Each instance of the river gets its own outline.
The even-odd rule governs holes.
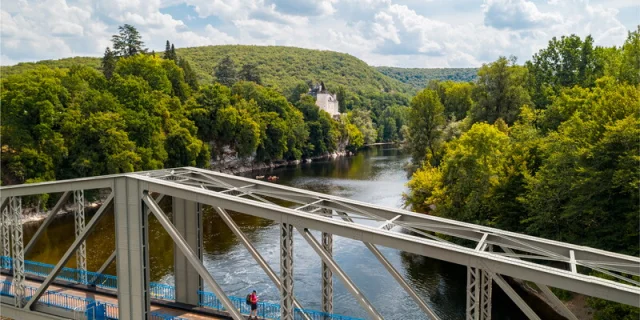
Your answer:
[[[408,155],[391,146],[376,146],[359,152],[354,156],[320,161],[272,170],[268,174],[280,176],[277,183],[330,194],[390,207],[400,207],[408,178],[403,168],[410,160]],[[228,295],[244,296],[252,290],[257,290],[261,300],[278,303],[280,295],[271,281],[222,221],[213,211],[204,209],[204,264]],[[426,319],[422,312],[361,242],[334,236],[334,258],[385,319]],[[464,319],[466,276],[466,267],[381,247],[383,253],[418,293],[442,319]],[[294,291],[301,304],[307,308],[319,310],[321,305],[321,261],[300,235],[294,236]],[[74,228],[73,215],[61,215],[55,219],[26,259],[55,264],[73,241]],[[233,218],[277,273],[279,271],[279,226],[272,221],[235,213]],[[173,284],[173,245],[171,239],[151,214],[149,227],[151,277],[153,281]],[[113,251],[115,243],[113,215],[109,214],[99,224],[87,241],[88,269],[95,272]],[[334,277],[334,313],[366,318],[367,315],[338,279]],[[510,300],[494,285],[493,308],[493,319],[525,319]],[[40,223],[30,223],[25,226],[25,243],[30,239]],[[163,201],[162,207],[170,212],[170,201]],[[115,268],[112,264],[107,272],[115,275]],[[75,268],[75,258],[67,266]],[[255,176],[255,172],[246,176]]]

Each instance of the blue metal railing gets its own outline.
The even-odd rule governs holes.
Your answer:
[[[88,298],[80,297],[53,291],[45,291],[39,299],[37,303],[68,310],[76,312],[89,313],[92,315],[91,319],[118,319],[118,306],[110,303],[98,301]],[[0,281],[0,295],[14,297],[14,284],[10,281]],[[158,320],[187,320],[187,319],[162,313],[157,311],[151,313],[151,319]],[[30,286],[25,286],[25,299],[30,299],[38,288]],[[96,317],[94,309],[98,304],[105,307],[100,309],[104,311],[103,317]]]
[[[112,275],[100,274],[89,271],[83,271],[71,268],[63,268],[56,278],[58,279],[88,285],[92,283],[101,288],[108,289],[117,290],[117,277]],[[306,314],[310,318],[314,320],[363,320],[358,318],[306,309],[303,310],[295,308],[295,320],[303,319],[302,314]],[[175,301],[175,287],[170,285],[155,282],[151,282],[149,288],[152,299]],[[198,291],[199,299],[199,306],[225,312],[225,308],[213,292]],[[54,266],[49,264],[25,260],[25,273],[45,277],[53,270]],[[266,302],[259,302],[257,311],[259,317],[267,319],[279,319],[280,315],[280,305]],[[246,304],[245,298],[229,296],[229,298],[235,307],[243,314],[250,314],[250,306]],[[107,307],[107,319],[117,319],[117,305],[104,303]],[[0,267],[11,270],[12,266],[12,258],[0,255]],[[161,318],[158,312],[159,316],[153,319],[180,319],[178,318]],[[4,295],[4,286],[0,290]],[[87,279],[87,281],[81,281],[81,279]],[[87,276],[82,278],[83,273]]]
[[[149,286],[150,293],[152,298],[156,299],[167,300],[175,300],[175,287],[165,284],[151,282]]]

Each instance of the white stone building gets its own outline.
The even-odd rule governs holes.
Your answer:
[[[336,119],[340,117],[339,106],[336,94],[332,94],[327,91],[323,83],[317,85],[310,89],[309,94],[316,98],[316,105],[321,109],[329,113],[332,117]]]

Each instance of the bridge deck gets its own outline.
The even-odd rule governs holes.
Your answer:
[[[55,292],[83,298],[88,298],[102,302],[110,303],[115,305],[119,304],[116,298],[109,294],[85,290],[52,284],[48,287],[48,291],[55,291]],[[204,315],[157,304],[152,302],[151,307],[151,312],[160,312],[167,315],[176,316],[187,319],[225,319],[227,318],[217,317],[210,315]],[[40,281],[29,280],[25,280],[25,285],[37,288],[40,284]],[[5,281],[12,281],[12,277],[10,276],[0,274],[0,282]]]

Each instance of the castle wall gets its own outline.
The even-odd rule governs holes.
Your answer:
[[[332,117],[338,115],[339,115],[339,107],[337,99],[335,95],[324,93],[318,93],[316,100],[316,105],[325,111],[329,113]]]

